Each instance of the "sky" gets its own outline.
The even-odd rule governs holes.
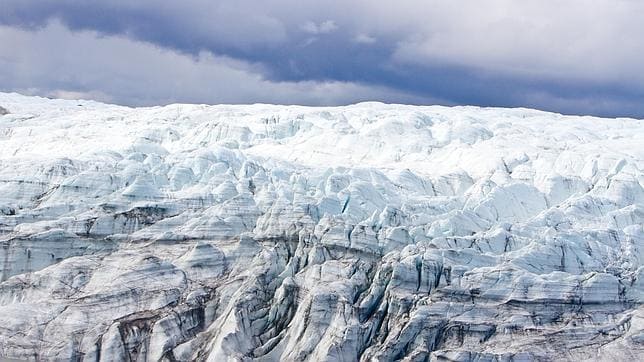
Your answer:
[[[367,100],[391,103],[527,107],[563,113],[644,118],[644,0],[399,0],[395,1],[365,0],[324,1],[294,0],[186,0],[178,1],[164,0],[0,0],[0,91],[73,99],[89,99],[134,106],[180,103],[269,103],[315,105],[343,105]]]

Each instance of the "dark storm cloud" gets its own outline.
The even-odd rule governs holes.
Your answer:
[[[70,92],[102,94],[117,103],[144,104],[170,101],[241,102],[267,101],[285,103],[333,104],[365,99],[419,103],[469,104],[499,106],[525,106],[569,113],[644,116],[644,40],[644,3],[637,1],[621,0],[521,1],[499,0],[467,1],[403,0],[393,3],[366,1],[248,1],[156,1],[4,0],[0,13],[0,21],[6,31],[22,32],[27,42],[55,33],[62,37],[51,42],[73,42],[82,36],[87,48],[111,38],[114,53],[104,54],[108,59],[90,58],[106,72],[103,83],[89,81],[81,71],[92,65],[78,64],[77,75],[57,80],[52,77],[14,76],[1,87],[16,89],[37,88],[36,92],[63,90]],[[182,72],[193,74],[213,71],[205,78],[220,79],[228,68],[255,80],[232,84],[216,93],[197,81],[183,83],[180,94],[169,90],[151,92],[142,85],[156,82],[166,85],[170,80],[148,79],[163,76],[164,71],[135,73],[123,67],[108,66],[111,60],[130,57],[121,47],[147,47],[144,43],[152,44],[186,62]],[[29,60],[31,52],[26,50],[16,61],[46,68],[47,59]],[[126,84],[128,77],[141,78],[141,83],[119,88],[111,79],[121,79],[120,85]],[[320,89],[330,85],[337,94],[320,97]],[[83,53],[72,44],[64,47],[68,53]],[[182,78],[184,74],[174,69],[168,76]],[[0,59],[13,56],[4,46]],[[162,62],[150,54],[146,63]],[[74,33],[57,28],[59,23]],[[64,69],[65,59],[57,60]]]

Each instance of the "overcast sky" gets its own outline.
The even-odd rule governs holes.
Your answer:
[[[565,113],[644,118],[644,0],[414,0],[380,1],[237,0],[231,1],[184,0],[180,1],[122,0],[0,0],[0,90],[64,98],[86,98],[128,105],[149,105],[179,102],[202,103],[265,103],[335,105],[371,100],[397,103],[529,107]]]

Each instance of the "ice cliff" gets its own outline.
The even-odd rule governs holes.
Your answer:
[[[85,101],[64,101],[0,93],[0,215],[0,357],[31,360],[134,361],[259,361],[596,360],[642,360],[644,354],[644,120],[565,116],[526,109],[422,107],[370,103],[326,108],[262,105],[230,106],[176,105],[147,108],[130,108]]]

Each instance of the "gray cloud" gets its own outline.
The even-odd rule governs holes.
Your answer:
[[[182,1],[118,0],[88,2],[79,0],[4,0],[0,15],[0,22],[10,27],[42,32],[51,30],[52,18],[74,31],[88,31],[155,45],[195,64],[180,69],[204,69],[204,54],[209,54],[217,64],[233,64],[269,84],[342,84],[362,87],[364,96],[371,94],[381,100],[427,103],[434,102],[504,106],[526,106],[571,113],[644,116],[644,107],[639,100],[644,98],[644,21],[644,2],[627,0],[570,0],[565,2],[550,0],[463,0],[449,1],[427,0],[401,0],[394,3],[367,1],[247,0],[229,1],[186,0]],[[161,102],[172,97],[172,90],[124,96],[125,89],[95,89],[115,99],[146,98],[146,102]],[[249,87],[239,83],[234,87],[245,88],[245,93],[230,89],[226,94],[238,94],[237,101],[260,99],[270,101],[275,98],[268,88],[257,90],[253,97],[247,96]],[[81,89],[95,74],[79,73],[64,85],[71,91]],[[339,92],[335,96],[325,95],[326,102],[348,103],[356,98]],[[320,95],[307,97],[296,93],[292,102],[315,102]],[[184,96],[199,92],[185,87],[181,100],[198,101],[204,98]],[[34,87],[28,83],[15,80],[13,86]],[[215,102],[232,97],[222,95],[208,99]],[[115,67],[101,67],[97,71],[105,73]],[[185,78],[177,70],[168,76]],[[146,89],[130,85],[127,89]],[[133,79],[141,78],[132,72]]]
[[[289,104],[294,103],[325,105],[376,99],[392,99],[401,102],[418,101],[418,97],[384,87],[365,86],[357,83],[333,81],[319,82],[315,81],[277,82],[265,79],[260,73],[261,67],[227,57],[217,56],[205,51],[193,57],[123,37],[103,36],[91,31],[72,32],[58,23],[53,23],[37,31],[32,31],[0,26],[0,43],[4,45],[0,50],[0,77],[3,81],[2,87],[24,93],[76,99],[83,98],[133,105],[151,105],[161,103],[190,102],[197,103],[252,103],[257,102]]]
[[[327,34],[339,29],[333,20],[327,20],[317,24],[312,21],[308,21],[302,26],[302,30],[309,33],[318,35],[319,34]]]

